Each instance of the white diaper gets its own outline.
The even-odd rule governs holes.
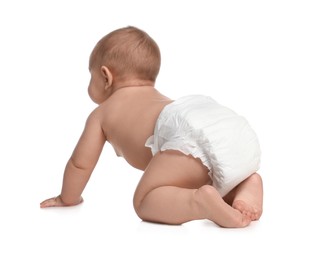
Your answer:
[[[160,114],[155,126],[154,133],[146,142],[146,146],[151,148],[153,156],[159,151],[172,150],[176,150],[200,159],[204,165],[208,167],[210,176],[213,182],[213,185],[223,197],[237,185],[253,173],[259,169],[260,159],[260,148],[257,137],[245,118],[238,115],[230,109],[219,104],[210,97],[196,95],[181,98],[171,103],[164,108]]]

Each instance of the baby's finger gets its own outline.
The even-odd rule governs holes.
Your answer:
[[[40,203],[40,207],[43,208],[51,207],[62,206],[61,204],[63,203],[59,203],[58,198],[59,197],[54,197],[49,199],[48,199]]]

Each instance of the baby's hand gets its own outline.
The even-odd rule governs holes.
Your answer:
[[[75,204],[70,205],[66,204],[62,201],[60,194],[59,196],[48,199],[40,203],[40,208],[55,207],[59,207],[74,206],[79,204],[83,202],[83,198],[81,196],[80,202]]]

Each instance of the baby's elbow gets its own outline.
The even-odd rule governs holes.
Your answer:
[[[74,168],[81,171],[89,171],[91,167],[85,163],[82,162],[78,160],[73,157],[71,157],[68,163],[69,164]]]

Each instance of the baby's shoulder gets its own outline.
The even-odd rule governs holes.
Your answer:
[[[97,120],[102,121],[102,120],[104,117],[106,113],[106,111],[103,105],[99,105],[94,109],[92,110],[88,117],[88,120],[92,120],[93,121]]]

